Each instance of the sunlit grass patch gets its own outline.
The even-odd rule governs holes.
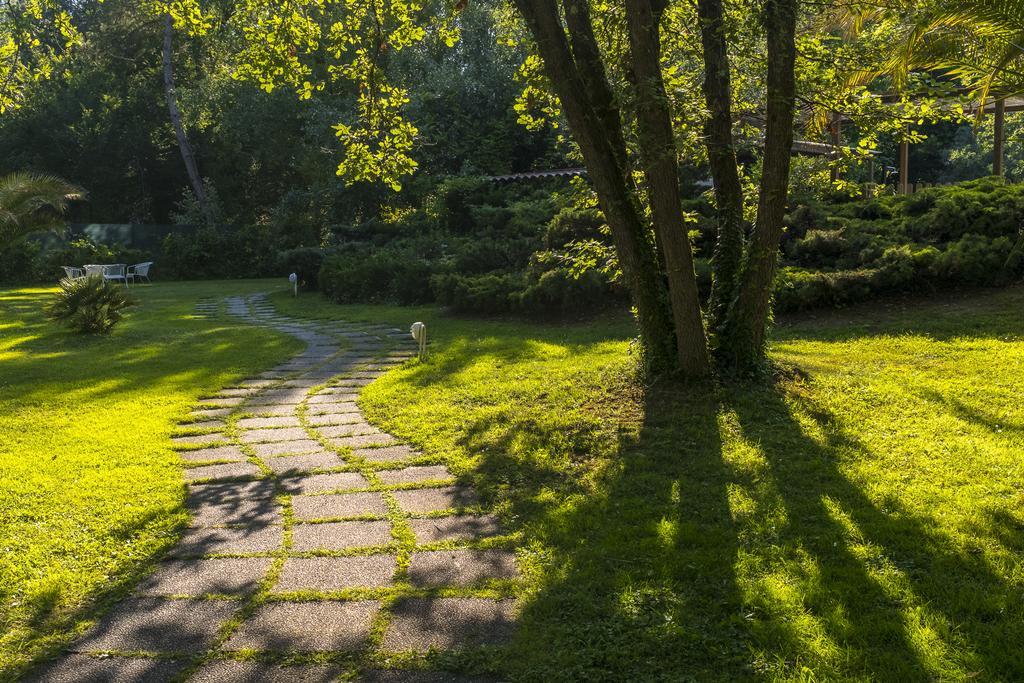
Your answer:
[[[174,542],[185,519],[181,466],[169,439],[177,421],[187,413],[198,396],[275,364],[300,346],[291,339],[225,319],[200,320],[190,317],[196,302],[202,296],[220,297],[267,287],[265,283],[162,284],[132,289],[139,304],[109,337],[77,336],[43,319],[41,305],[53,290],[38,288],[0,291],[0,317],[6,322],[0,332],[0,672],[12,674],[32,658],[63,643],[86,626],[96,607],[129,587],[150,562]]]
[[[504,674],[522,680],[821,680],[1024,679],[1024,654],[1011,644],[1024,642],[1024,401],[1024,289],[930,302],[897,302],[788,322],[775,331],[772,358],[791,370],[773,387],[636,385],[628,349],[632,328],[625,317],[586,324],[535,324],[516,320],[458,319],[433,308],[338,307],[307,297],[275,300],[294,314],[382,321],[405,326],[418,319],[428,323],[432,342],[427,362],[412,361],[369,386],[360,402],[374,422],[437,457],[476,486],[524,541],[519,557],[527,578],[519,635],[504,663]]]

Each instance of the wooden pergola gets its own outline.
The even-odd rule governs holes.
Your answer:
[[[994,115],[992,175],[999,176],[1004,176],[1005,136],[1005,113],[1024,111],[1024,97],[999,99],[986,103],[981,110],[981,115]],[[909,143],[905,141],[900,143],[898,154],[899,178],[897,188],[898,193],[907,195],[910,191],[909,172]],[[837,120],[832,127],[833,143],[839,145],[839,123]],[[979,107],[976,105],[968,110],[977,115]]]

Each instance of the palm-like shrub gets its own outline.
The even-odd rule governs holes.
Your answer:
[[[109,332],[124,316],[124,311],[134,303],[121,287],[112,284],[102,278],[94,277],[73,279],[64,278],[59,282],[60,289],[55,298],[46,307],[46,313],[50,318],[65,324],[77,332],[99,334]]]
[[[63,216],[70,201],[83,198],[85,194],[82,189],[59,178],[46,175],[22,172],[0,177],[0,247],[5,246],[33,232],[48,231],[63,232],[65,227]]]

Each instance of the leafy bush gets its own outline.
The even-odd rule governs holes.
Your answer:
[[[934,275],[944,280],[974,285],[993,285],[1002,284],[1012,274],[1004,271],[1004,266],[1013,246],[1012,240],[1007,237],[988,238],[984,236],[968,234],[949,246],[946,250],[936,256],[933,268]]]
[[[437,274],[431,278],[431,287],[439,303],[461,313],[475,313],[492,314],[508,312],[514,309],[516,295],[523,289],[523,277],[518,274],[504,274],[464,275],[456,273]]]
[[[384,302],[411,305],[426,303],[433,300],[428,282],[433,271],[430,263],[407,253],[393,250],[384,250],[368,254],[360,252],[327,255],[324,259],[319,274],[319,285],[322,292],[329,298],[339,303],[367,302],[374,303]]]
[[[25,283],[35,280],[36,272],[36,263],[40,253],[40,245],[36,242],[28,240],[19,240],[0,250],[0,282],[11,283]]]
[[[798,237],[802,237],[809,231],[824,228],[828,218],[828,215],[822,207],[814,204],[800,204],[787,217],[786,224],[793,236]]]
[[[803,310],[825,306],[839,306],[867,299],[874,290],[878,271],[866,269],[849,271],[821,272],[808,271],[795,268],[782,268],[776,278],[775,293],[775,302],[776,310],[783,312]]]
[[[584,312],[598,308],[614,298],[608,282],[595,270],[589,270],[578,276],[573,275],[567,268],[554,268],[531,277],[525,289],[513,296],[513,301],[519,310],[532,314],[568,314]]]
[[[247,229],[201,227],[192,232],[177,232],[167,235],[163,242],[158,264],[162,272],[172,279],[252,278],[277,275],[278,252],[273,236],[266,228],[259,226]]]
[[[308,247],[301,247],[283,252],[278,256],[278,268],[281,274],[288,274],[295,273],[298,277],[299,287],[308,290],[316,290],[318,286],[319,275],[324,259],[323,249]]]
[[[809,230],[803,238],[792,241],[787,246],[787,252],[792,261],[798,264],[808,266],[833,266],[846,250],[848,245],[842,230]]]
[[[604,224],[603,216],[595,209],[582,209],[572,206],[562,208],[548,223],[544,238],[545,248],[550,249],[559,249],[575,241],[598,238],[601,233],[601,229]]]
[[[124,310],[134,304],[122,286],[112,284],[101,277],[88,277],[73,280],[65,278],[60,281],[60,289],[55,298],[46,306],[45,313],[52,319],[63,323],[76,332],[98,334],[107,333],[123,318]]]

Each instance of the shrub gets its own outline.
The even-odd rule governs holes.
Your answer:
[[[478,313],[491,314],[509,312],[514,308],[516,294],[523,289],[523,277],[517,274],[490,274],[471,276],[452,273],[434,275],[431,279],[431,288],[440,303],[460,313]]]
[[[34,280],[36,276],[36,270],[35,266],[40,254],[40,246],[38,242],[27,240],[18,240],[0,250],[0,282],[11,283],[26,283]]]
[[[167,235],[163,242],[158,265],[170,278],[179,279],[239,278],[266,277],[276,274],[278,253],[273,236],[266,227],[257,226],[246,229],[201,227],[192,232],[181,231]]]
[[[805,266],[834,267],[836,262],[845,251],[848,245],[842,230],[809,230],[804,238],[795,240],[787,245],[787,250],[791,259],[795,262]]]
[[[858,218],[869,220],[887,219],[892,217],[892,212],[890,208],[876,200],[870,200],[862,203],[859,203],[854,211],[854,215]]]
[[[947,249],[936,257],[933,267],[934,274],[941,279],[975,285],[991,285],[1002,284],[1009,274],[1003,269],[1014,243],[1007,237],[988,238],[981,235],[968,234],[963,236],[960,240],[949,245]]]
[[[97,334],[109,332],[123,317],[125,309],[134,304],[122,287],[112,284],[101,277],[89,277],[72,280],[65,278],[60,281],[60,290],[55,297],[46,307],[45,312],[52,319],[63,323],[76,332]]]
[[[823,228],[827,221],[828,216],[824,209],[817,205],[812,205],[800,204],[787,216],[786,225],[794,236],[801,237],[811,230]]]
[[[544,237],[544,242],[547,249],[561,249],[571,242],[587,239],[594,239],[600,237],[601,229],[604,224],[604,220],[601,214],[595,209],[581,209],[570,206],[560,210],[549,222]]]
[[[369,254],[362,251],[333,254],[324,258],[319,275],[319,285],[322,292],[329,298],[339,303],[369,302],[374,304],[383,302],[410,305],[426,303],[433,299],[429,282],[433,270],[430,263],[409,253],[396,250],[384,250]]]
[[[481,177],[467,176],[450,178],[441,183],[434,195],[428,201],[431,213],[438,219],[440,225],[448,231],[457,234],[464,234],[470,232],[475,224],[472,207],[491,203],[489,195],[493,194],[493,183]]]
[[[874,290],[878,271],[869,269],[829,272],[816,272],[790,268],[782,268],[776,278],[775,291],[776,310],[783,312],[801,310],[826,306],[839,306],[867,299]]]
[[[295,273],[298,277],[299,286],[306,290],[314,290],[318,288],[319,275],[325,255],[321,249],[310,247],[301,247],[283,252],[278,256],[278,268],[281,274],[288,274]]]
[[[607,303],[612,296],[608,282],[595,270],[589,270],[576,277],[565,268],[556,268],[542,273],[530,279],[525,289],[511,296],[516,308],[526,313],[535,314],[577,313],[592,310]]]

